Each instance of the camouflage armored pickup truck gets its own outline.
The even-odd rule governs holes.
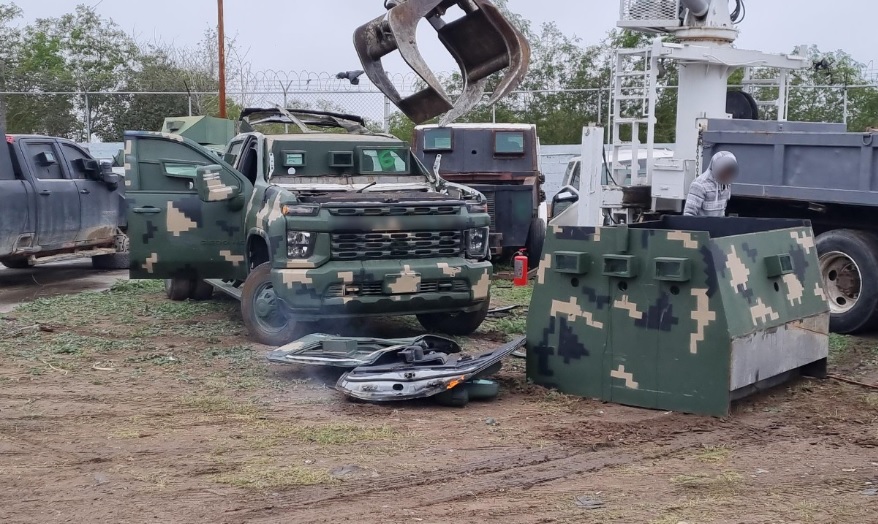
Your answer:
[[[178,135],[129,131],[125,140],[131,239],[131,278],[165,279],[169,296],[174,299],[205,299],[217,288],[241,299],[244,321],[254,339],[269,345],[282,345],[304,334],[303,322],[369,316],[416,315],[425,329],[463,336],[476,330],[487,314],[492,269],[488,254],[489,217],[483,195],[468,188],[443,181],[417,161],[405,143],[391,136],[369,133],[359,117],[326,113],[276,109],[243,111],[240,134],[232,140],[222,161],[206,149]]]

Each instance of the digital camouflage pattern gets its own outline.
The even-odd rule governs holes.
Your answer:
[[[567,393],[641,407],[723,416],[729,412],[730,402],[751,392],[754,384],[778,382],[800,368],[817,373],[826,370],[829,312],[821,282],[814,237],[809,224],[803,221],[666,217],[660,222],[601,228],[551,226],[528,317],[528,377],[535,382]]]
[[[244,281],[252,269],[265,262],[271,262],[271,278],[280,306],[304,321],[336,317],[476,311],[489,299],[492,267],[488,260],[466,258],[465,246],[466,230],[489,227],[489,218],[480,194],[452,189],[440,192],[431,184],[413,161],[410,173],[387,174],[365,164],[363,151],[392,149],[402,156],[411,154],[405,143],[389,136],[328,133],[270,136],[254,132],[236,137],[225,162],[197,144],[174,134],[127,132],[125,144],[133,278],[187,278]],[[314,236],[312,253],[303,259],[288,256],[289,232],[307,232]],[[257,160],[249,164],[233,149],[236,141],[254,149]],[[328,164],[339,160],[338,153],[348,153],[358,159],[349,166],[333,167]],[[296,169],[285,165],[291,151],[306,164]],[[375,183],[362,193],[352,190]],[[299,216],[301,205],[312,211]]]

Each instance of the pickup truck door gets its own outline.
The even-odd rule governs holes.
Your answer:
[[[9,255],[18,248],[29,248],[34,231],[33,202],[33,192],[14,167],[11,157],[14,152],[12,142],[0,143],[0,174],[0,208],[3,214],[0,220],[0,258]],[[0,134],[0,140],[5,135]],[[30,241],[26,240],[30,234]],[[21,238],[21,245],[17,245]]]
[[[245,196],[252,194],[253,186],[244,176],[213,153],[192,141],[175,135],[141,132],[126,132],[125,137],[126,190],[132,278],[161,279],[178,277],[187,278],[244,280],[248,272],[246,265]],[[207,193],[204,189],[205,178],[210,178],[211,185],[220,187],[220,191]]]
[[[28,173],[36,194],[36,245],[45,250],[73,246],[79,233],[81,208],[78,188],[67,169],[56,140],[47,138],[32,138],[19,141],[25,165],[20,166],[23,172]]]
[[[59,146],[79,193],[81,208],[81,221],[79,233],[76,239],[79,244],[94,244],[114,238],[119,221],[121,199],[118,195],[118,188],[113,188],[103,181],[96,179],[94,174],[90,175],[83,169],[82,160],[92,160],[91,155],[77,145],[61,141]]]

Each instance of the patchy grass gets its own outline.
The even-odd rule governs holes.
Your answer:
[[[245,464],[236,470],[218,475],[214,478],[217,482],[241,488],[258,490],[269,489],[280,489],[337,482],[329,473],[311,468],[288,465],[278,465],[262,460],[256,462]]]
[[[832,365],[836,362],[847,352],[851,345],[852,340],[849,336],[834,334],[830,334],[829,346],[830,354],[829,358]]]
[[[671,478],[671,482],[674,486],[688,491],[701,492],[716,495],[732,495],[737,493],[743,480],[742,476],[736,472],[732,471],[728,471],[715,475],[702,474],[684,475],[678,475]]]
[[[511,282],[501,281],[494,281],[491,292],[492,294],[492,306],[499,306],[519,305],[525,308],[529,305],[533,291],[533,284],[521,287],[514,286]]]
[[[398,436],[397,432],[389,426],[368,427],[349,424],[328,424],[317,426],[308,426],[300,428],[295,428],[290,432],[291,436],[305,442],[315,443],[321,445],[329,445],[352,444],[368,441],[392,440]]]
[[[704,446],[702,451],[697,456],[697,460],[704,463],[724,463],[729,457],[731,450],[724,446]]]
[[[196,394],[194,395],[184,396],[180,401],[182,405],[186,407],[208,415],[229,415],[255,418],[261,414],[261,409],[255,404],[251,402],[244,402],[220,395],[206,395]]]

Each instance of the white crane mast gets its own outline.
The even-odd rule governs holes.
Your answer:
[[[789,71],[808,66],[805,57],[795,55],[781,55],[738,49],[733,46],[738,37],[736,22],[742,19],[745,0],[620,0],[619,28],[658,35],[652,45],[646,48],[621,50],[617,53],[612,111],[612,153],[606,167],[603,155],[595,157],[593,144],[583,143],[582,173],[609,173],[606,181],[584,182],[580,192],[578,222],[584,226],[602,225],[606,215],[616,223],[631,222],[644,208],[630,205],[633,187],[641,197],[648,188],[652,204],[645,210],[660,211],[679,210],[691,182],[701,169],[698,120],[709,118],[728,118],[726,100],[730,75],[738,69],[771,68],[781,72],[775,80],[779,93],[778,99],[767,104],[777,106],[778,119],[785,119],[786,82]],[[664,74],[664,61],[677,62],[679,72],[678,96],[674,158],[658,160],[653,158],[659,78]],[[585,142],[600,140],[602,129],[586,129]],[[671,34],[676,42],[664,42],[660,36]],[[645,129],[646,142],[640,143],[641,128]],[[601,202],[601,210],[593,209],[596,202]],[[621,162],[619,157],[630,158],[630,162]],[[622,135],[628,135],[632,138],[623,142]],[[735,3],[734,12],[730,7],[730,1]]]

